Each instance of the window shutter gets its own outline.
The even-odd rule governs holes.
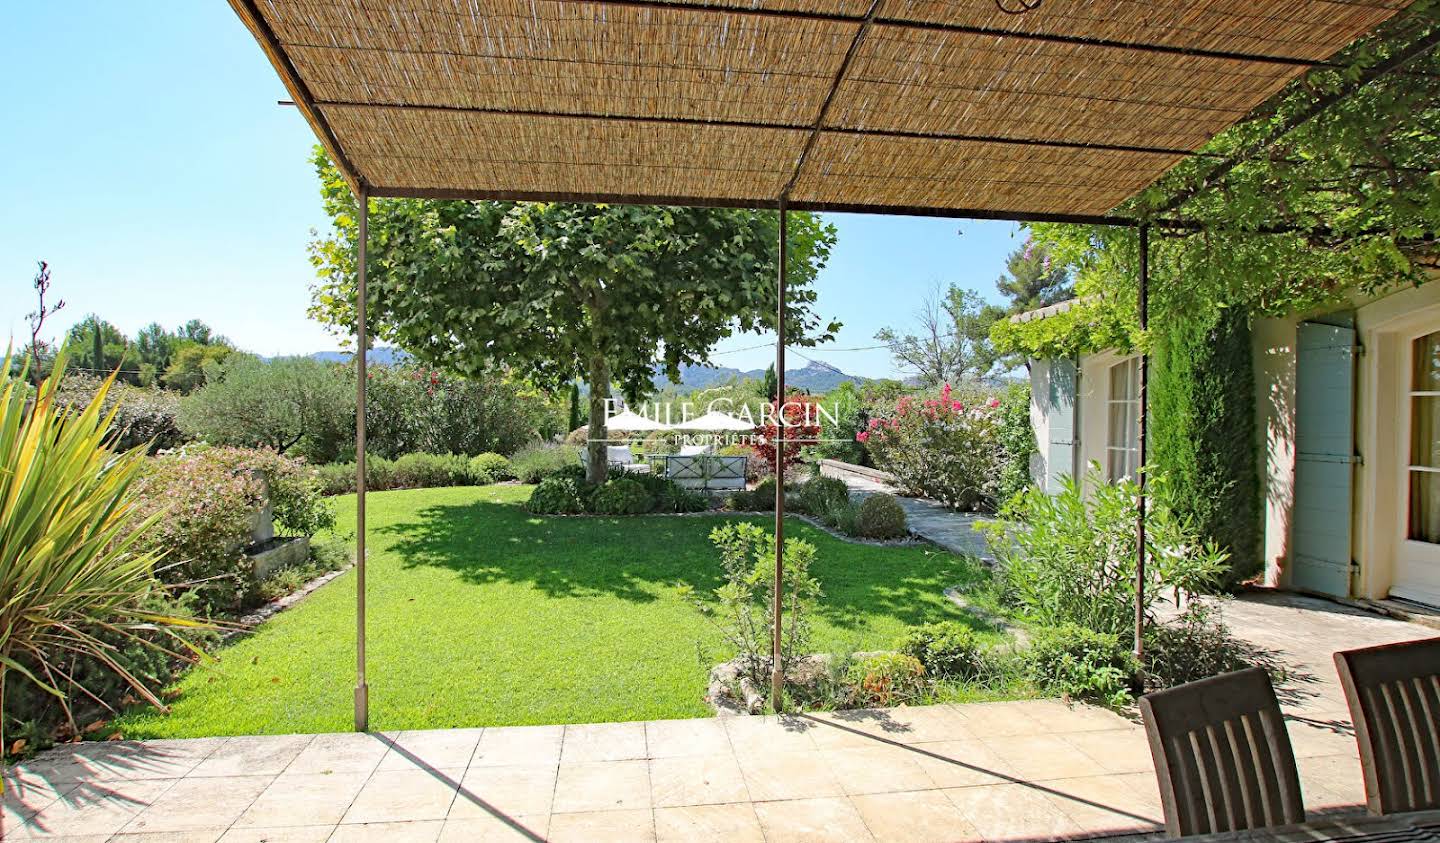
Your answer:
[[[1044,406],[1049,435],[1046,450],[1044,486],[1047,493],[1054,494],[1062,492],[1062,477],[1075,474],[1078,442],[1077,402],[1078,372],[1075,361],[1066,359],[1050,360]]]
[[[1296,457],[1292,531],[1292,587],[1337,596],[1350,595],[1353,462],[1354,458],[1354,375],[1355,331],[1352,327],[1306,322],[1297,327],[1295,448]]]

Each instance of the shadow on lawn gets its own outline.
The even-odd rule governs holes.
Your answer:
[[[397,554],[405,568],[423,566],[453,569],[468,583],[529,583],[550,596],[612,595],[633,602],[653,602],[666,590],[683,583],[706,595],[721,584],[719,562],[708,536],[712,528],[730,520],[766,523],[764,516],[628,517],[534,517],[516,505],[479,501],[467,504],[438,504],[421,509],[400,523],[378,528],[389,540],[387,550]],[[860,628],[877,615],[888,615],[905,624],[919,624],[949,615],[982,632],[994,627],[953,607],[943,595],[943,588],[975,575],[961,559],[944,553],[928,553],[917,548],[886,548],[841,542],[798,521],[787,523],[787,536],[813,541],[820,550],[814,571],[825,591],[818,613],[834,626],[847,629]]]

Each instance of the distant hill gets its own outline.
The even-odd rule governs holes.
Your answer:
[[[403,363],[408,357],[407,353],[392,347],[378,347],[372,349],[367,353],[366,364],[385,365],[397,365]],[[354,353],[346,351],[325,351],[314,353],[310,355],[313,359],[329,362],[345,363],[352,359]]]
[[[818,393],[828,392],[845,382],[864,383],[866,378],[847,374],[837,368],[819,361],[811,361],[804,368],[786,370],[787,387]],[[681,369],[681,383],[677,386],[678,392],[685,393],[712,387],[735,378],[763,379],[765,369],[745,370],[727,367],[687,365]],[[389,347],[380,347],[369,350],[366,362],[373,365],[400,365],[408,359],[408,355],[400,349]],[[322,351],[310,355],[313,359],[342,363],[349,362],[353,355],[347,351]],[[654,384],[658,390],[673,386],[662,372],[654,375]]]
[[[683,393],[712,387],[735,378],[764,379],[765,369],[743,370],[729,367],[701,366],[690,365],[681,367],[681,384],[673,385],[663,373],[657,373],[653,380],[657,390],[672,387]],[[864,383],[866,378],[847,374],[837,368],[818,361],[811,361],[803,368],[786,370],[787,387],[818,393],[828,392],[845,382]]]

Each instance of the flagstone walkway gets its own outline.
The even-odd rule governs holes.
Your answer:
[[[906,512],[908,529],[914,534],[953,553],[977,557],[985,561],[992,558],[985,536],[975,529],[975,525],[991,519],[987,516],[953,511],[939,503],[927,499],[900,496],[894,488],[881,481],[822,466],[822,474],[842,479],[853,494],[862,497],[879,492],[895,495],[896,500]]]
[[[301,843],[305,841],[393,841],[578,840],[865,841],[1026,840],[1155,834],[1162,816],[1148,747],[1140,726],[1106,709],[1038,701],[904,708],[786,717],[743,717],[565,726],[506,727],[374,734],[295,735],[67,745],[7,771],[0,837],[7,841],[43,839],[88,843]],[[1309,809],[1357,808],[1364,796],[1353,734],[1329,657],[1335,649],[1427,637],[1434,631],[1293,595],[1264,595],[1226,603],[1226,618],[1257,645],[1275,649],[1296,676],[1281,692]]]

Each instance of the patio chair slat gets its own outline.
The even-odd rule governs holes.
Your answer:
[[[1355,727],[1370,813],[1383,814],[1440,808],[1440,638],[1335,653],[1335,660]]]
[[[1251,669],[1190,683],[1143,697],[1140,702],[1159,782],[1168,835],[1179,836],[1237,831],[1253,828],[1302,822],[1304,815],[1299,779],[1289,738],[1268,676],[1263,670]]]

